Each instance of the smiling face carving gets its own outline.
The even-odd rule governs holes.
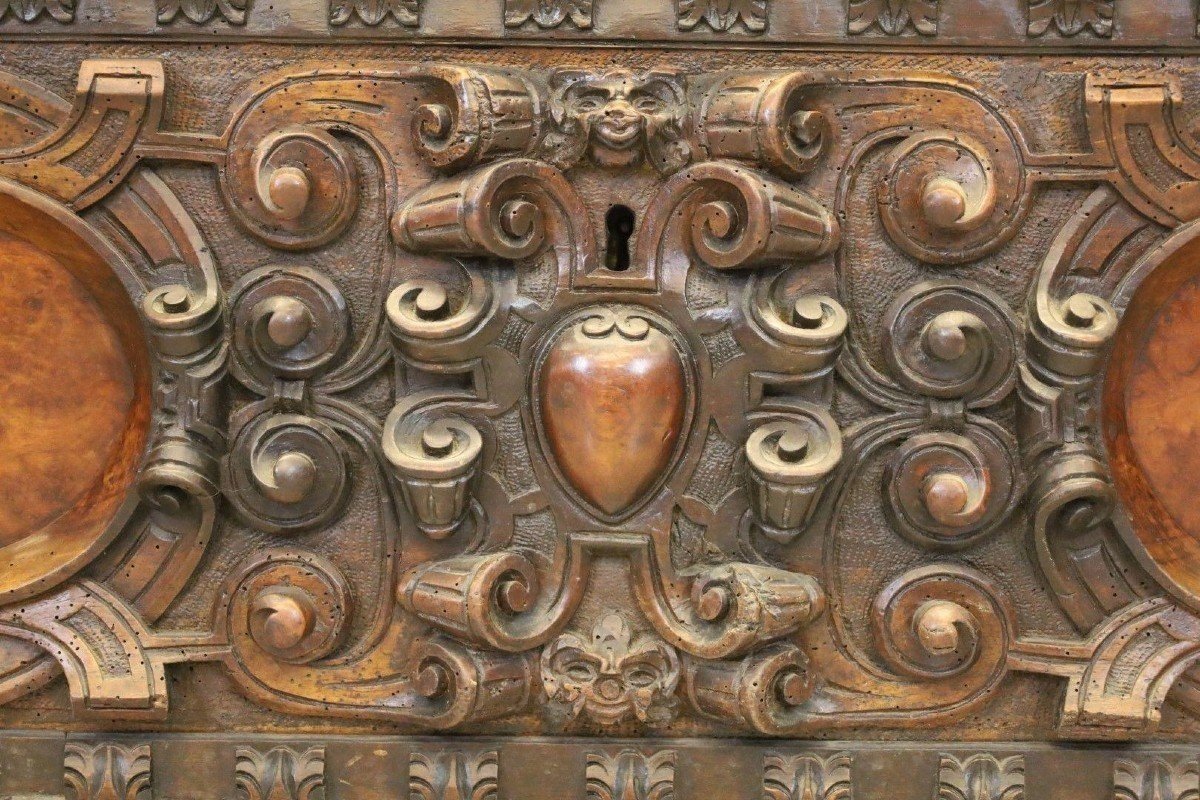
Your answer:
[[[544,649],[542,657],[542,673],[545,689],[550,699],[566,706],[571,718],[583,713],[603,725],[615,724],[631,715],[644,722],[668,721],[675,705],[674,695],[680,676],[680,661],[673,648],[648,636],[634,634],[626,620],[618,614],[607,614],[597,621],[588,640],[573,633],[564,634]]]
[[[628,167],[647,161],[659,171],[670,172],[682,167],[689,157],[681,126],[685,95],[678,77],[669,73],[636,73],[625,70],[614,70],[600,75],[571,71],[556,72],[551,84],[551,118],[558,130],[547,139],[548,158],[564,169],[587,156],[600,167]]]

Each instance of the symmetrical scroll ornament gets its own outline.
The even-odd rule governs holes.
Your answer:
[[[242,25],[246,22],[249,0],[157,0],[157,21],[161,24],[170,24],[180,17],[194,24],[204,24],[218,18],[232,25]]]
[[[758,33],[766,31],[768,22],[769,0],[676,0],[677,10],[677,25],[682,30],[692,30],[703,22],[715,31],[725,31],[734,30],[740,22],[747,31]]]
[[[328,16],[330,24],[337,26],[346,25],[356,20],[367,26],[379,26],[390,17],[396,24],[406,27],[415,27],[419,24],[420,0],[331,0],[329,7]]]
[[[64,756],[64,782],[67,789],[67,797],[73,800],[149,800],[151,791],[151,748],[148,744],[128,745],[109,743],[90,744],[82,742],[67,742]]]
[[[504,11],[504,23],[506,27],[517,28],[531,21],[539,28],[555,28],[568,21],[578,29],[590,29],[592,25],[593,7],[595,0],[505,0]]]
[[[468,728],[492,719],[617,731],[656,725],[798,737],[877,725],[915,726],[974,714],[1014,669],[1058,677],[1066,685],[1060,728],[1103,738],[1154,729],[1171,689],[1187,704],[1200,645],[1194,598],[1152,568],[1119,498],[1114,443],[1101,441],[1100,382],[1120,374],[1108,354],[1133,293],[1200,214],[1200,150],[1175,120],[1182,96],[1168,83],[1087,79],[1088,152],[1044,153],[980,91],[955,78],[759,70],[697,75],[659,70],[522,70],[433,64],[284,75],[248,94],[221,134],[162,131],[165,72],[154,62],[87,62],[72,105],[15,82],[9,94],[41,133],[0,154],[0,203],[55,220],[66,241],[112,267],[142,385],[128,474],[110,515],[62,562],[64,546],[0,577],[0,701],[66,676],[73,711],[84,720],[161,720],[167,709],[166,663],[217,661],[249,700],[279,712],[427,729]],[[248,248],[210,247],[153,165],[166,159],[205,165]],[[239,784],[246,797],[318,799],[321,753],[251,748],[239,754]],[[670,797],[674,758],[631,750],[592,758],[588,786],[599,797]],[[412,757],[411,792],[432,798],[495,792],[497,757],[465,751]],[[840,757],[810,753],[767,762],[765,791],[776,797],[848,798],[849,764]],[[1007,759],[945,757],[940,781],[946,796],[1015,798],[1021,770]],[[935,33],[936,2],[857,0],[849,5],[854,31]],[[679,2],[680,26],[760,29],[765,2]],[[81,783],[137,784],[138,758],[100,750],[75,755]],[[582,4],[510,4],[516,25],[582,25]],[[354,2],[333,21],[375,24],[417,6]],[[1009,256],[1039,241],[1061,202],[1063,226],[1038,264]],[[1052,604],[1028,613],[1039,580]],[[221,553],[203,557],[219,529]],[[261,255],[241,266],[231,252]]]
[[[676,752],[668,750],[647,755],[631,748],[614,753],[601,752],[588,754],[586,772],[586,800],[673,800],[675,793]]]
[[[939,776],[936,800],[1025,800],[1025,764],[1023,756],[1018,755],[1001,758],[987,753],[978,753],[970,756],[962,757],[944,754],[940,757]]]
[[[10,15],[16,20],[27,23],[36,21],[44,15],[60,23],[69,23],[75,20],[75,0],[7,0],[0,8],[0,22]]]
[[[938,31],[938,0],[848,0],[848,32],[852,34],[862,34],[876,26],[885,34],[894,36],[902,34],[910,26],[919,34],[929,36],[936,35]]]
[[[1160,798],[1164,800],[1189,800],[1200,796],[1200,770],[1194,757],[1173,758],[1146,756],[1147,757],[1117,759],[1113,766],[1114,799],[1119,800],[1144,800],[1148,798]]]
[[[236,784],[239,800],[320,800],[324,797],[325,751],[323,747],[314,747],[302,751],[287,746],[278,746],[265,751],[249,747],[238,747],[236,753]]]
[[[1060,35],[1068,37],[1076,35],[1088,29],[1098,37],[1111,37],[1113,33],[1113,19],[1116,0],[1029,0],[1027,33],[1031,36],[1041,36],[1052,28]]]
[[[413,752],[409,759],[409,800],[455,800],[459,798],[470,798],[474,800],[495,800],[498,792],[499,756],[497,751],[489,750],[476,753],[457,751],[435,753]]]
[[[853,796],[851,774],[852,756],[847,753],[836,753],[828,756],[815,753],[805,753],[796,755],[770,754],[765,757],[763,768],[763,800],[850,800]]]

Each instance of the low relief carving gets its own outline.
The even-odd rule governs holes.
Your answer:
[[[703,22],[714,31],[722,32],[736,29],[740,24],[749,32],[760,33],[766,31],[768,22],[769,0],[676,0],[677,16],[677,25],[682,30],[691,31]]]
[[[151,793],[151,749],[149,745],[127,745],[107,743],[90,744],[79,742],[68,742],[65,747],[64,768],[64,781],[68,800],[149,800]]]
[[[1024,757],[1019,755],[1002,758],[984,753],[963,757],[941,755],[936,800],[1024,800],[1025,794]]]
[[[166,664],[216,661],[249,701],[283,714],[445,731],[500,718],[534,731],[567,724],[800,737],[881,726],[938,726],[981,711],[1014,670],[1051,676],[1065,687],[1058,726],[1069,734],[1106,739],[1155,730],[1168,697],[1192,710],[1200,635],[1193,597],[1126,516],[1098,409],[1110,346],[1137,284],[1162,261],[1164,238],[1200,217],[1200,153],[1175,120],[1182,98],[1171,83],[1089,76],[1081,85],[1089,139],[1083,152],[1031,152],[1032,138],[977,89],[954,77],[751,70],[692,75],[664,71],[510,70],[441,64],[300,71],[250,96],[219,135],[163,130],[165,75],[159,63],[85,62],[72,105],[17,80],[6,91],[48,134],[0,154],[0,197],[54,222],[111,267],[147,363],[128,507],[90,527],[69,559],[57,548],[0,575],[0,699],[11,700],[65,675],[73,713],[86,722],[163,720],[169,699]],[[207,165],[240,237],[303,259],[264,259],[230,277],[153,164],[168,160]],[[247,797],[315,797],[324,778],[320,748],[240,749],[239,786]],[[626,751],[593,757],[588,784],[599,797],[669,797],[674,756]],[[806,754],[767,761],[765,787],[777,796],[847,797],[850,767],[841,757]],[[490,791],[497,760],[458,753],[414,756],[411,788],[432,797]],[[1019,759],[943,758],[944,796],[1014,798],[1022,783]],[[859,30],[935,32],[936,4],[853,2]],[[1024,221],[1051,195],[1068,205],[1037,264],[1025,259]],[[135,774],[136,756],[78,753],[76,775]],[[166,612],[201,574],[213,600],[185,626]],[[1027,586],[1044,579],[1055,637],[1028,621]],[[362,235],[389,257],[337,262],[342,244]],[[220,514],[225,552],[206,559]],[[391,6],[345,11],[379,23]],[[863,301],[862,263],[890,279],[870,283]],[[988,555],[1028,536],[998,568]]]
[[[429,754],[414,752],[409,756],[409,800],[458,800],[465,797],[474,800],[496,800],[498,790],[499,756],[497,751],[487,751],[476,753],[454,751]]]
[[[330,0],[328,15],[330,24],[334,26],[343,26],[356,21],[364,25],[372,27],[380,26],[390,17],[394,23],[404,27],[415,27],[419,24],[420,6],[421,0]]]
[[[1113,767],[1113,795],[1116,800],[1146,800],[1151,797],[1166,800],[1186,800],[1200,796],[1200,771],[1195,758],[1145,756],[1137,758],[1122,758],[1115,761]]]
[[[325,751],[323,747],[314,747],[302,751],[287,746],[277,746],[265,751],[249,747],[238,747],[236,753],[236,770],[235,781],[239,800],[324,800]]]
[[[504,26],[512,28],[518,28],[530,22],[542,29],[559,27],[564,21],[568,21],[575,27],[582,30],[590,29],[592,25],[594,0],[505,0],[504,9]]]
[[[614,753],[589,753],[587,757],[586,778],[586,800],[675,800],[675,781],[676,751],[659,751],[648,755],[634,749],[627,749]]]
[[[876,27],[883,33],[891,36],[902,35],[910,26],[916,33],[926,36],[936,35],[938,31],[939,0],[847,0],[848,32],[852,34],[863,34]]]
[[[0,23],[11,17],[13,20],[28,23],[36,21],[44,15],[60,23],[70,23],[74,21],[76,7],[75,0],[8,0],[0,6]]]
[[[851,773],[852,757],[847,753],[838,753],[828,756],[812,753],[789,755],[771,753],[764,758],[763,779],[763,800],[852,800],[853,796]]]
[[[1096,36],[1107,38],[1113,36],[1113,19],[1115,11],[1116,0],[1029,0],[1028,35],[1033,36],[1041,36],[1052,29],[1060,36],[1071,37],[1088,30]]]
[[[157,20],[160,25],[170,24],[178,18],[185,19],[192,24],[204,24],[218,18],[232,25],[243,25],[246,21],[250,0],[157,0]]]

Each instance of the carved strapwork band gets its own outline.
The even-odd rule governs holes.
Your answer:
[[[1108,158],[1113,168],[1110,180],[1125,200],[1143,214],[1164,226],[1175,227],[1200,216],[1200,150],[1193,136],[1177,125],[1176,116],[1183,104],[1182,94],[1174,82],[1108,80],[1089,75],[1086,90],[1087,120],[1094,150]],[[1155,180],[1152,176],[1165,174],[1171,177],[1168,181]]]

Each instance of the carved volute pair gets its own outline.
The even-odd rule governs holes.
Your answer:
[[[1000,719],[1019,703],[1034,736],[1109,740],[1194,733],[1200,614],[1190,482],[1199,150],[1183,130],[1178,80],[1076,70],[1053,98],[1015,111],[995,78],[820,65],[790,55],[773,69],[623,67],[523,68],[434,62],[287,65],[193,127],[167,102],[179,79],[155,60],[84,61],[73,105],[22,79],[0,75],[0,295],[14,312],[0,349],[19,369],[0,419],[6,502],[0,512],[0,719],[25,725],[27,704],[70,698],[56,724],[103,730],[218,725],[196,708],[196,686],[221,685],[212,718],[316,732],[612,735],[633,741],[581,747],[569,773],[597,797],[662,797],[694,779],[692,753],[650,737],[848,738],[919,729],[953,741],[1023,736]],[[412,746],[396,759],[414,797],[491,796],[516,758],[504,745]],[[345,742],[299,741],[278,748],[255,740],[221,755],[246,797],[315,794]],[[1015,797],[1038,762],[1017,751],[922,750],[921,773],[942,797]],[[858,752],[752,751],[753,788],[773,797],[849,797]],[[136,787],[164,755],[133,742],[70,751],[81,786],[98,763]],[[1191,780],[1175,761],[1104,767],[1113,784]],[[94,389],[61,397],[47,389],[84,371]],[[67,689],[32,699],[63,673]]]

